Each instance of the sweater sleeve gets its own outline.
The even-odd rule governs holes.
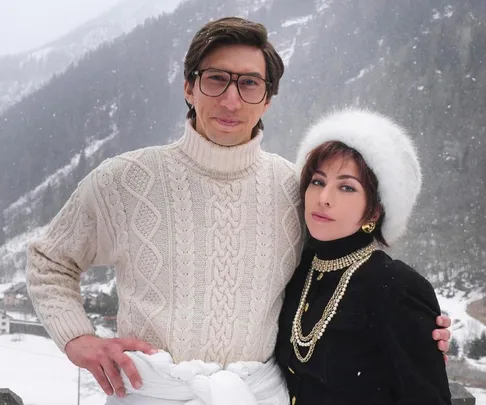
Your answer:
[[[50,336],[62,351],[70,340],[85,334],[94,334],[94,330],[83,307],[83,302],[80,292],[80,276],[93,264],[114,264],[112,235],[107,229],[106,220],[96,202],[96,197],[100,195],[96,181],[102,169],[98,168],[89,174],[78,186],[59,213],[52,221],[43,235],[29,244],[27,252],[27,263],[26,274],[28,291],[37,314]]]
[[[451,398],[444,358],[432,337],[432,332],[436,327],[436,318],[440,313],[440,308],[433,288],[429,282],[414,270],[399,261],[394,261],[401,269],[397,278],[399,281],[391,291],[394,297],[390,299],[391,304],[389,308],[386,337],[387,357],[391,362],[394,390],[397,396],[399,405],[451,405]]]

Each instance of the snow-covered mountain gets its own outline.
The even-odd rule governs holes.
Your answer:
[[[102,147],[108,142],[112,141],[120,133],[114,123],[111,128],[111,133],[103,139],[91,141],[80,153],[74,155],[68,164],[60,168],[55,172],[46,177],[46,179],[36,187],[21,197],[3,211],[4,224],[4,228],[7,229],[17,222],[31,215],[33,210],[38,209],[42,201],[42,196],[46,193],[52,193],[52,188],[57,188],[70,177],[79,165],[81,160],[85,160],[86,164],[90,166],[93,159],[97,160],[97,155]],[[10,239],[4,244],[0,246],[0,269],[4,270],[3,275],[0,271],[0,284],[3,280],[14,281],[23,280],[24,277],[23,272],[26,262],[26,258],[25,254],[28,242],[40,235],[47,228],[45,226],[29,228],[29,230]],[[113,115],[114,106],[112,104],[109,116]]]
[[[484,119],[480,112],[486,108],[483,94],[486,87],[485,65],[481,59],[486,25],[484,7],[464,3],[458,0],[436,0],[416,4],[378,0],[303,0],[298,3],[288,0],[189,0],[172,13],[153,20],[87,55],[74,66],[8,110],[0,119],[0,173],[15,173],[0,177],[0,246],[0,276],[10,281],[13,270],[23,270],[21,255],[13,254],[9,244],[19,236],[49,222],[74,189],[78,181],[105,158],[130,149],[168,142],[179,137],[186,109],[181,92],[184,53],[194,33],[207,20],[227,15],[241,15],[264,23],[276,48],[285,60],[286,72],[271,110],[265,117],[265,148],[289,159],[294,159],[295,148],[309,123],[331,108],[344,105],[359,105],[373,108],[397,118],[415,136],[424,164],[424,188],[409,234],[397,255],[440,284],[453,280],[465,291],[485,287],[484,265],[486,258],[484,251],[486,228],[484,200]],[[129,21],[128,16],[147,15],[154,11],[155,0],[130,1],[108,14],[118,21]],[[68,48],[73,39],[69,36],[56,43]],[[98,25],[92,21],[87,32],[93,33]],[[110,17],[104,16],[102,24],[109,25]]]
[[[0,118],[0,241],[0,291],[25,278],[25,251],[28,243],[45,229],[45,225],[59,209],[80,177],[105,158],[129,149],[169,142],[180,135],[185,106],[181,93],[183,56],[190,39],[201,25],[209,19],[227,15],[242,15],[264,23],[269,30],[270,38],[285,61],[286,72],[270,112],[265,117],[265,149],[293,159],[296,145],[309,123],[334,106],[350,104],[372,107],[397,118],[412,131],[420,147],[424,169],[424,190],[409,233],[401,252],[402,258],[432,279],[437,288],[441,307],[454,321],[452,329],[462,354],[468,342],[486,329],[466,312],[468,305],[482,296],[485,287],[486,239],[484,176],[486,166],[484,159],[486,135],[484,121],[486,78],[484,61],[486,26],[485,6],[457,0],[431,0],[427,2],[392,2],[380,0],[192,0],[186,2],[175,12],[149,24],[90,54],[82,61],[12,108]],[[165,0],[130,0],[104,16],[99,24],[93,21],[59,41],[29,54],[38,67],[58,63],[55,49],[62,49],[65,56],[77,46],[82,50],[85,43],[100,44],[126,32],[144,17],[161,13],[153,7],[169,5]],[[0,382],[5,374],[9,388],[20,386],[19,393],[28,400],[32,391],[0,362]],[[9,345],[9,353],[31,350],[35,344],[27,338],[24,345],[0,340],[0,347]],[[96,284],[89,271],[84,277],[86,288],[110,292],[111,282]],[[467,360],[467,366],[486,373],[486,357],[478,361]],[[477,387],[478,405],[486,405],[486,392]],[[108,37],[111,18],[119,33]],[[3,94],[2,62],[0,58],[0,98]],[[25,71],[25,77],[36,79],[35,71]]]
[[[98,17],[82,25],[60,39],[28,52],[0,57],[0,114],[23,97],[39,88],[55,74],[63,72],[70,64],[75,63],[87,52],[96,49],[100,44],[110,41],[132,30],[147,19],[165,13],[171,13],[183,0],[126,0]]]

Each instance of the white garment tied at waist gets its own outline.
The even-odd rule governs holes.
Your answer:
[[[274,358],[265,363],[257,362],[242,362],[232,363],[224,368],[218,363],[206,363],[199,360],[185,361],[175,365],[170,354],[164,351],[160,351],[154,355],[147,355],[141,352],[125,352],[132,360],[142,379],[142,387],[139,391],[134,389],[125,373],[121,372],[127,396],[123,398],[112,396],[108,397],[106,405],[252,405],[285,405],[289,403],[287,387],[280,370]]]

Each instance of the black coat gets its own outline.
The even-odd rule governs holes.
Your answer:
[[[314,353],[308,363],[302,363],[297,359],[290,341],[292,322],[296,312],[311,262],[316,252],[313,248],[305,249],[300,264],[286,290],[286,296],[280,318],[276,354],[277,360],[285,375],[292,403],[299,405],[321,404],[326,405],[445,405],[451,403],[450,394],[443,356],[432,337],[440,310],[433,288],[427,280],[401,261],[393,260],[382,251],[375,251],[369,260],[354,273],[336,314],[316,346]],[[309,308],[302,318],[303,333],[307,335],[321,317],[325,306],[333,293],[344,270],[326,273],[319,282],[315,273],[308,297]],[[345,245],[364,245],[362,235]],[[333,250],[342,252],[342,248],[334,246]]]

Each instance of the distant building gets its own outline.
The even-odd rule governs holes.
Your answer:
[[[112,330],[116,330],[117,328],[117,317],[115,316],[103,316],[102,319],[102,325]]]
[[[14,285],[4,292],[3,300],[3,304],[4,308],[8,309],[17,308],[28,308],[32,306],[30,299],[28,295],[26,283],[25,282],[21,282]]]
[[[5,334],[27,334],[45,337],[50,337],[42,324],[38,322],[16,319],[12,316],[7,314],[7,312],[3,310],[0,310],[0,335]]]
[[[9,333],[12,334],[16,333],[33,335],[50,338],[43,325],[37,322],[18,320],[14,319],[10,319],[9,326]]]

